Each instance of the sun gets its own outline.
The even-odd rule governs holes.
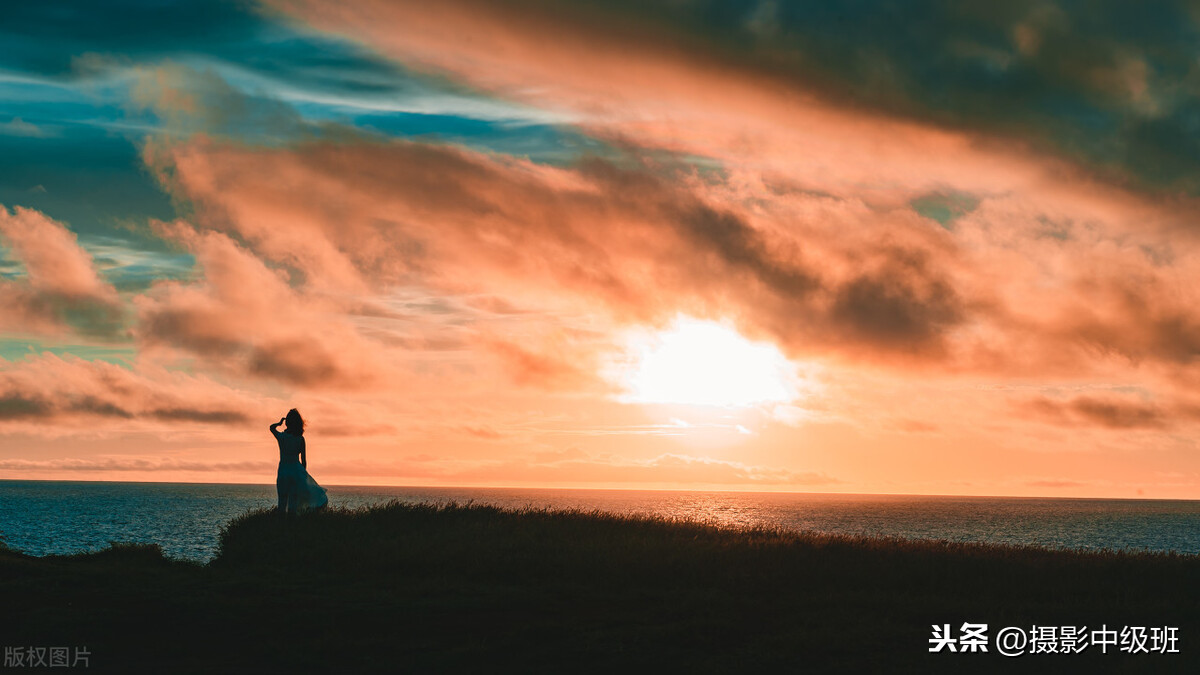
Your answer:
[[[797,396],[795,367],[774,345],[750,341],[735,330],[723,324],[689,318],[678,318],[666,331],[634,333],[629,338],[625,357],[612,379],[626,390],[619,400],[627,402],[733,407],[748,407],[769,403],[782,403],[794,400]]]

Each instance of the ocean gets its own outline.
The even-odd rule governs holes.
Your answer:
[[[1148,550],[1200,554],[1200,501],[1036,498],[622,490],[328,486],[331,507],[356,507],[392,501],[473,502],[512,507],[548,507],[596,510],[626,514],[654,514],[742,526],[761,525],[836,533],[1031,545],[1055,548]],[[101,549],[111,542],[155,542],[171,557],[204,562],[216,555],[220,527],[234,517],[253,509],[275,506],[274,485],[28,481],[0,480],[0,535],[7,546],[33,555],[70,554]]]

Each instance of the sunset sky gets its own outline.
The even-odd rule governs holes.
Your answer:
[[[294,406],[308,419],[309,470],[324,484],[560,486],[944,494],[1200,498],[1200,8],[1193,3],[1057,2],[805,2],[725,0],[293,0],[243,1],[82,0],[6,6],[0,38],[0,478],[273,483],[278,454],[267,427]]]

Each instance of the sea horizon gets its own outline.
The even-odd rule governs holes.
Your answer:
[[[997,499],[1140,501],[1187,502],[1200,502],[1200,498],[1158,497],[1137,496],[1131,497],[1086,495],[1082,496],[1029,495],[896,492],[853,492],[778,490],[763,489],[743,490],[738,489],[669,487],[612,487],[552,486],[441,484],[435,485],[368,483],[323,483],[324,487],[333,490],[338,488],[461,489],[608,491],[702,493],[821,495],[854,496],[931,497]],[[241,486],[259,486],[275,488],[275,481],[261,482],[218,481],[149,481],[129,480],[0,478],[0,484],[23,482],[152,485]]]

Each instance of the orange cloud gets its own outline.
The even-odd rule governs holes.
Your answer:
[[[378,344],[359,335],[330,300],[292,289],[284,272],[270,268],[223,233],[198,232],[183,223],[155,225],[159,234],[186,247],[196,257],[201,276],[197,282],[160,282],[134,300],[139,321],[134,332],[140,346],[146,349],[174,349],[204,357],[209,365],[225,371],[277,380],[301,387],[328,386],[351,389],[375,386],[387,372],[387,356]]]
[[[747,335],[770,338],[798,358],[837,358],[889,369],[917,364],[945,373],[1042,374],[1070,377],[1113,374],[1141,362],[1155,370],[1186,362],[1199,349],[1196,292],[1184,281],[1196,266],[1193,241],[1165,239],[1160,232],[1118,234],[1101,222],[1071,220],[1073,212],[1015,198],[988,198],[949,231],[905,208],[874,208],[857,201],[788,190],[748,197],[744,186],[662,166],[620,167],[593,159],[572,168],[553,168],[451,148],[404,142],[306,145],[289,149],[252,149],[201,141],[155,148],[150,158],[162,169],[169,167],[175,193],[198,205],[200,224],[236,234],[267,260],[299,270],[305,292],[387,295],[390,289],[412,286],[446,294],[488,294],[512,304],[566,314],[594,315],[599,309],[613,322],[664,323],[678,314],[735,319]],[[507,348],[511,363],[520,364],[519,353]]]
[[[413,284],[451,293],[491,293],[527,306],[573,311],[600,303],[616,321],[663,322],[681,312],[701,316],[734,316],[751,332],[769,335],[795,353],[877,351],[912,358],[940,354],[948,332],[968,319],[970,301],[956,290],[954,248],[946,236],[911,218],[881,217],[893,225],[884,236],[815,237],[844,226],[844,218],[789,223],[776,213],[753,212],[684,175],[664,175],[652,168],[622,168],[595,160],[571,169],[557,169],[450,148],[410,143],[314,144],[286,150],[254,150],[202,141],[154,148],[150,159],[169,173],[175,193],[198,205],[202,225],[236,233],[265,258],[303,271],[306,287],[332,292]]]
[[[230,426],[245,424],[257,413],[266,418],[265,408],[275,409],[283,407],[279,402],[226,386],[206,377],[170,371],[147,365],[135,370],[102,361],[91,361],[70,357],[64,358],[49,353],[13,361],[0,360],[0,426],[47,435],[75,433],[82,429],[104,430],[109,427],[105,422],[118,421],[123,428],[162,429],[174,424],[212,424]]]
[[[49,460],[0,460],[0,470],[23,472],[167,472],[225,472],[267,474],[276,468],[277,463],[261,461],[217,462],[186,461],[167,459],[135,457],[103,457],[94,459],[83,459],[73,458]]]
[[[16,279],[0,279],[0,293],[5,297],[0,309],[0,330],[22,333],[63,333],[71,327],[84,333],[111,333],[116,329],[120,314],[118,297],[114,288],[100,277],[91,258],[79,245],[74,234],[63,225],[34,210],[17,207],[11,212],[0,204],[0,233],[24,268],[24,277]]]
[[[695,456],[669,453],[643,460],[634,460],[612,455],[592,455],[576,452],[541,456],[532,461],[479,461],[441,460],[431,457],[392,462],[364,461],[334,461],[323,465],[324,469],[336,475],[371,477],[399,476],[432,480],[445,484],[491,484],[507,481],[585,485],[699,485],[832,486],[844,482],[821,472],[796,472],[780,468],[759,466]]]

